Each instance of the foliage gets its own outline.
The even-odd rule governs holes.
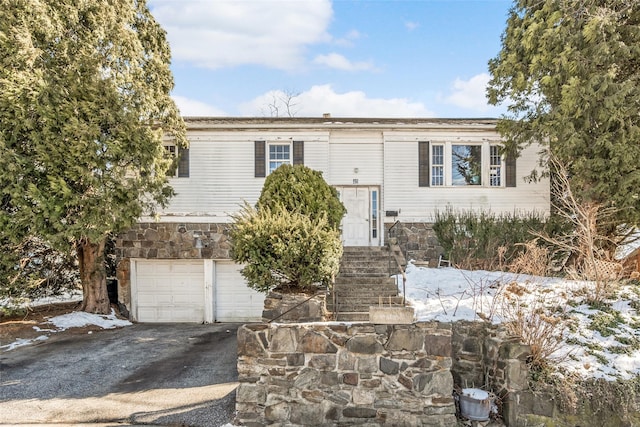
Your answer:
[[[257,206],[259,210],[266,207],[273,209],[280,204],[287,210],[309,216],[313,219],[318,219],[322,216],[326,216],[328,227],[337,230],[346,211],[339,199],[335,188],[327,184],[323,178],[322,173],[301,165],[285,165],[279,167],[266,178]]]
[[[178,145],[185,145],[184,125],[170,96],[173,80],[169,67],[170,55],[165,33],[153,18],[143,0],[88,1],[0,0],[0,150],[3,154],[0,158],[0,230],[4,237],[18,243],[27,236],[40,236],[53,247],[67,252],[74,246],[78,254],[84,294],[83,308],[89,311],[106,312],[108,308],[102,250],[108,234],[126,229],[145,211],[166,203],[172,194],[166,175],[173,163],[165,154],[162,142],[164,134],[172,135]]]
[[[7,297],[13,299],[30,299],[58,295],[66,291],[78,289],[79,281],[79,275],[77,261],[73,253],[57,251],[49,246],[40,239],[30,238],[18,245],[13,245],[6,241],[0,244],[0,297]]]
[[[448,208],[444,211],[436,211],[433,229],[449,260],[457,267],[468,269],[502,269],[519,255],[524,249],[520,243],[529,241],[532,237],[532,231],[554,226],[553,222],[547,222],[542,214],[534,212],[503,214],[497,215],[487,211],[456,210]]]
[[[313,217],[278,206],[272,208],[264,206],[258,210],[246,204],[241,211],[233,216],[234,222],[231,228],[230,237],[233,244],[232,257],[237,263],[247,263],[242,272],[250,287],[261,292],[267,292],[276,288],[282,292],[315,291],[318,284],[328,285],[337,273],[342,252],[342,248],[339,231],[328,226],[326,216]]]
[[[535,141],[547,146],[567,168],[576,197],[582,202],[601,204],[605,207],[616,207],[617,224],[637,225],[640,221],[640,175],[637,160],[640,156],[640,12],[636,2],[625,0],[600,1],[588,0],[578,2],[547,0],[517,0],[509,15],[500,53],[488,63],[492,77],[487,91],[491,104],[509,103],[509,114],[499,122],[498,128],[505,138],[508,151],[517,151]]]

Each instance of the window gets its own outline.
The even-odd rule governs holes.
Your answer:
[[[291,160],[290,145],[274,144],[269,144],[269,157],[268,161],[269,167],[268,171],[271,173],[280,166],[284,164],[291,164]]]
[[[490,163],[489,178],[490,186],[501,186],[502,179],[502,156],[500,152],[500,147],[496,145],[490,145]]]
[[[164,147],[168,155],[175,158],[177,157],[177,161],[172,172],[168,172],[168,176],[178,177],[180,178],[185,177],[189,177],[189,149],[185,148],[179,148],[174,145],[165,145]]]
[[[276,169],[283,164],[304,164],[304,141],[295,141],[283,143],[267,143],[267,141],[254,141],[254,164],[255,162],[254,175],[257,178],[264,177]]]
[[[371,236],[373,239],[377,239],[378,229],[378,194],[377,190],[372,190],[371,193]]]
[[[431,186],[444,186],[444,145],[431,145]]]
[[[451,167],[452,173],[452,185],[456,186],[473,185],[482,185],[482,146],[476,145],[452,145]]]
[[[515,156],[504,155],[502,146],[485,141],[472,143],[432,142],[418,142],[418,181],[420,187],[437,187],[452,186],[456,187],[473,186],[498,187],[516,187],[516,167]]]

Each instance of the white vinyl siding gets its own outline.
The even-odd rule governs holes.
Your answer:
[[[330,153],[330,171],[327,180],[330,185],[381,185],[383,177],[383,149],[382,136],[380,132],[364,132],[332,131],[329,145]]]
[[[177,194],[165,210],[159,210],[161,221],[176,221],[177,216],[185,221],[230,222],[229,215],[237,212],[244,202],[254,204],[259,196],[265,178],[255,178],[254,141],[281,142],[304,141],[304,165],[321,172],[329,184],[336,186],[375,186],[379,188],[379,211],[399,211],[398,220],[431,221],[434,209],[443,209],[449,206],[462,209],[488,209],[499,212],[529,210],[549,211],[548,181],[529,183],[522,179],[537,166],[537,146],[533,145],[523,151],[517,161],[515,187],[509,187],[505,173],[507,166],[503,157],[499,166],[497,157],[493,158],[489,147],[500,143],[500,137],[492,127],[456,127],[428,130],[371,130],[345,124],[343,129],[334,127],[325,131],[298,128],[243,131],[236,128],[212,130],[189,130],[188,135],[190,142],[190,177],[169,180]],[[453,186],[451,182],[451,148],[453,144],[482,145],[482,185]],[[437,161],[429,164],[429,187],[418,187],[418,145],[419,141],[429,141],[429,151]],[[436,150],[443,150],[443,159],[440,167],[440,153]],[[382,217],[385,223],[393,219]]]
[[[328,134],[279,133],[272,135],[268,133],[217,132],[191,131],[188,136],[190,143],[190,178],[171,179],[170,183],[176,193],[165,210],[159,209],[160,214],[170,219],[170,216],[208,217],[213,222],[230,222],[229,215],[238,211],[244,202],[254,204],[259,197],[265,178],[255,178],[254,141],[264,140],[271,141],[281,138],[304,141],[304,163],[309,167],[326,173],[328,162]],[[267,141],[267,156],[270,149]]]

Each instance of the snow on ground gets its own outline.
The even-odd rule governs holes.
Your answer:
[[[640,374],[640,312],[640,286],[631,284],[620,285],[613,291],[612,298],[589,304],[595,284],[589,282],[521,275],[503,272],[469,271],[452,268],[423,268],[409,263],[406,270],[406,299],[416,310],[416,319],[420,321],[436,320],[445,322],[463,320],[474,321],[505,322],[520,316],[525,316],[522,323],[541,333],[544,326],[536,329],[540,322],[556,325],[553,329],[559,341],[556,351],[550,357],[554,365],[566,371],[584,377],[604,378],[608,380],[627,379]],[[402,293],[402,280],[399,278],[399,288]]]
[[[63,315],[50,318],[48,322],[52,324],[57,328],[57,332],[71,328],[82,327],[91,325],[95,325],[103,329],[112,329],[118,327],[130,326],[132,323],[127,320],[117,318],[113,309],[111,310],[111,315],[100,315],[83,312],[74,312]]]
[[[110,315],[101,315],[82,312],[73,312],[58,316],[52,317],[47,320],[47,325],[51,323],[51,328],[44,329],[39,326],[34,326],[33,329],[39,332],[54,333],[66,330],[70,328],[76,328],[94,325],[104,329],[112,329],[118,327],[130,326],[132,323],[127,320],[123,320],[116,317],[113,308]],[[19,347],[31,344],[38,341],[44,341],[49,337],[45,334],[32,339],[20,339],[8,344],[0,346],[0,350],[9,351]]]

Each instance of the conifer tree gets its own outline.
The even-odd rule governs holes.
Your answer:
[[[173,86],[173,78],[169,68],[170,54],[164,30],[157,24],[143,0],[0,0],[0,171],[0,200],[4,200],[0,215],[0,229],[5,236],[17,241],[26,235],[40,236],[57,248],[74,246],[77,253],[84,295],[82,309],[93,313],[107,313],[109,309],[104,262],[105,241],[109,233],[126,229],[144,212],[166,203],[172,194],[166,176],[173,163],[165,154],[162,141],[165,134],[172,135],[177,145],[185,145],[184,125],[169,94]]]
[[[546,145],[560,162],[566,166],[574,194],[585,203],[598,203],[616,210],[618,223],[640,225],[640,2],[625,0],[587,0],[579,1],[557,0],[518,0],[511,9],[498,56],[489,62],[492,78],[487,92],[491,104],[509,103],[509,113],[499,123],[499,129],[507,141],[508,149],[516,151],[535,141]]]

